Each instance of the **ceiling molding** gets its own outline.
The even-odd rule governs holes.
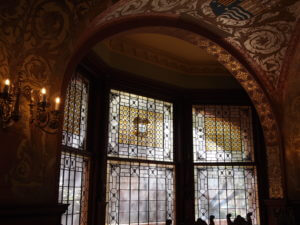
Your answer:
[[[185,73],[189,75],[196,75],[230,76],[230,73],[221,65],[217,63],[213,64],[204,64],[200,65],[174,56],[164,51],[150,47],[149,46],[135,43],[133,41],[129,40],[124,37],[114,37],[104,42],[107,47],[111,50],[115,52],[119,53],[128,57],[132,57],[146,62],[169,69]]]

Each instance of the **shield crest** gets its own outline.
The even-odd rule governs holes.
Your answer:
[[[261,0],[212,0],[209,5],[213,12],[217,17],[221,17],[229,19],[237,20],[241,21],[243,20],[247,20],[262,13],[265,10],[273,6],[278,2],[276,1],[265,1],[263,4]]]

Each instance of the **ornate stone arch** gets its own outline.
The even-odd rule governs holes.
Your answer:
[[[255,75],[255,70],[242,59],[239,54],[231,50],[232,47],[222,41],[221,38],[215,35],[207,29],[193,21],[189,21],[180,16],[180,12],[187,10],[186,0],[179,0],[173,1],[168,9],[162,10],[157,9],[157,13],[149,10],[157,0],[140,0],[124,1],[118,3],[105,12],[96,17],[82,34],[80,38],[76,44],[74,52],[69,62],[65,73],[63,87],[66,86],[71,74],[80,60],[91,47],[98,42],[110,36],[129,30],[136,29],[166,34],[182,39],[204,50],[209,54],[213,56],[232,74],[245,90],[251,99],[258,113],[263,130],[266,146],[269,189],[269,198],[276,199],[284,197],[284,188],[281,152],[281,138],[277,121],[270,101],[265,91]]]

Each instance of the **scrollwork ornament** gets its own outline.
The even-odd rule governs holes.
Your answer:
[[[151,4],[152,8],[153,11],[158,12],[164,12],[176,9],[176,7],[184,7],[184,5],[189,1],[187,0],[152,0]]]
[[[62,3],[54,1],[47,1],[38,5],[35,10],[33,17],[34,19],[32,25],[32,34],[39,43],[44,45],[48,45],[48,49],[52,50],[56,48],[64,42],[68,36],[68,32],[70,25],[70,19]]]
[[[28,80],[35,84],[35,86],[45,85],[48,83],[50,75],[51,75],[51,68],[47,60],[40,56],[34,55],[28,55],[25,59],[23,63],[22,70],[23,70],[27,80]]]
[[[252,31],[253,32],[247,34],[247,39],[243,44],[246,49],[250,52],[256,54],[263,54],[265,55],[274,53],[278,51],[282,48],[283,43],[285,43],[285,38],[284,34],[277,30],[276,28],[268,26],[263,26],[265,27],[256,28],[256,30]]]
[[[146,7],[149,1],[150,0],[133,0],[135,1],[131,1],[126,4],[125,4],[123,8],[121,8],[120,13],[121,16],[136,14],[136,13],[138,14],[142,13],[146,11],[147,7]]]

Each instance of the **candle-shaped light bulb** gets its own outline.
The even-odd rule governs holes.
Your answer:
[[[41,91],[42,98],[42,102],[46,103],[46,88],[42,88]]]
[[[9,86],[10,84],[10,80],[8,79],[5,80],[5,85]]]
[[[56,97],[55,100],[55,106],[54,110],[57,111],[59,110],[60,101],[60,97]]]
[[[42,95],[46,95],[46,88],[42,88],[41,91]]]
[[[10,80],[8,79],[7,78],[4,82],[4,86],[3,93],[4,93],[8,94],[9,92],[10,84]]]

